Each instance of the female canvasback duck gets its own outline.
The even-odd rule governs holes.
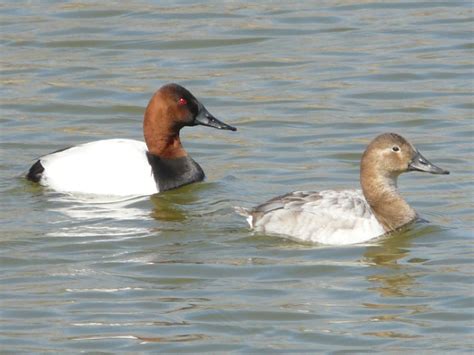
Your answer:
[[[31,167],[27,175],[27,179],[61,192],[122,196],[139,195],[149,195],[203,180],[205,175],[202,169],[187,153],[181,143],[179,134],[181,129],[186,126],[202,125],[236,132],[235,128],[218,120],[185,88],[176,84],[167,84],[162,87],[152,96],[145,111],[143,127],[145,142],[127,139],[113,139],[101,140],[75,146],[43,156]]]
[[[302,241],[336,245],[344,245],[364,242],[396,230],[414,221],[417,217],[417,213],[401,196],[397,187],[397,178],[402,173],[410,171],[420,171],[435,174],[449,174],[449,172],[434,165],[421,155],[416,148],[401,136],[393,133],[385,133],[375,138],[368,146],[361,159],[360,180],[362,190],[328,190],[317,192],[297,191],[274,198],[252,209],[236,208],[239,214],[244,215],[252,228],[259,232],[286,235]]]

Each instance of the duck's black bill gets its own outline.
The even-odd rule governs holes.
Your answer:
[[[237,130],[236,128],[225,123],[221,121],[216,118],[211,114],[210,114],[204,106],[202,106],[199,111],[199,112],[194,121],[196,125],[202,125],[215,128],[220,129],[235,131]]]
[[[416,154],[413,159],[411,163],[410,162],[408,171],[418,171],[427,172],[433,174],[449,174],[450,172],[439,167],[433,164],[424,157],[418,152],[416,152]]]

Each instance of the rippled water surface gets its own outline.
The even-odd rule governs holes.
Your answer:
[[[413,351],[473,351],[473,239],[473,18],[471,1],[377,1],[259,2],[218,1],[202,3],[184,0],[139,2],[39,1],[4,1],[0,6],[1,41],[0,240],[0,347],[6,351],[37,352],[218,352]],[[215,116],[239,128],[237,133],[199,127],[186,129],[181,133],[186,149],[207,173],[207,181],[155,196],[121,201],[94,200],[58,194],[28,183],[22,176],[38,156],[69,145],[113,137],[142,139],[141,123],[145,106],[153,92],[166,82],[178,82],[191,90]],[[358,187],[358,161],[368,141],[385,130],[404,134],[433,162],[451,171],[448,177],[409,173],[398,181],[403,194],[428,223],[417,224],[404,233],[371,244],[343,247],[309,245],[251,233],[232,206],[249,206],[289,190]]]

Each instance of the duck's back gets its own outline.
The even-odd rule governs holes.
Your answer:
[[[30,170],[29,177],[31,176],[43,186],[47,186],[57,191],[108,195],[147,195],[159,192],[146,154],[147,150],[145,143],[139,141],[127,139],[111,139],[97,141],[76,146],[43,156]]]
[[[277,197],[247,212],[249,224],[256,230],[261,232],[287,235],[303,241],[342,245],[360,243],[384,234],[384,230],[373,214],[368,204],[360,190],[345,190],[339,191],[328,190],[319,192],[298,191]]]

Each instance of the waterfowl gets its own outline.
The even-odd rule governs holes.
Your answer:
[[[176,84],[168,84],[161,87],[150,99],[144,115],[143,127],[145,142],[128,139],[106,139],[74,146],[45,155],[35,162],[26,175],[27,179],[60,192],[123,196],[136,195],[149,195],[203,180],[205,175],[201,167],[187,153],[181,144],[179,132],[183,127],[201,125],[221,129],[235,131],[235,128],[218,120],[185,88]]]
[[[400,174],[411,171],[419,171],[434,174],[449,174],[449,172],[430,163],[416,148],[400,135],[392,133],[386,133],[378,136],[369,144],[361,159],[360,168],[360,183],[363,190],[327,190],[318,192],[298,191],[276,197],[251,209],[236,207],[237,212],[246,217],[251,228],[258,232],[285,235],[302,241],[338,245],[362,243],[394,231],[416,220],[418,214],[401,196],[397,187],[397,179]]]

